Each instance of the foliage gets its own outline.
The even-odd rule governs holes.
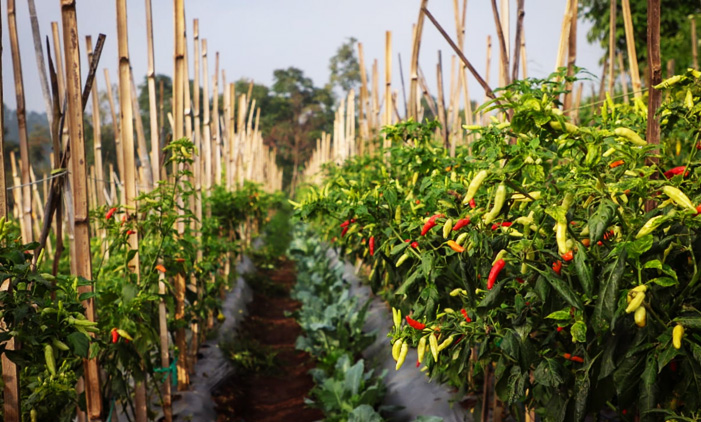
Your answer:
[[[336,53],[329,61],[329,65],[330,75],[329,84],[333,86],[339,86],[345,93],[355,88],[361,81],[359,62],[355,52],[356,50],[357,38],[351,37],[337,49]]]
[[[629,106],[606,101],[590,126],[574,126],[558,109],[565,82],[561,73],[545,80],[520,81],[499,92],[499,103],[486,104],[485,109],[508,110],[512,121],[468,128],[475,140],[452,157],[419,129],[404,130],[412,121],[388,129],[394,146],[375,157],[356,157],[339,166],[328,166],[324,186],[310,187],[297,212],[342,249],[348,258],[363,258],[371,267],[370,284],[404,314],[426,326],[417,330],[399,321],[391,333],[392,341],[404,340],[414,347],[434,335],[442,350],[427,351],[423,362],[430,377],[453,384],[462,390],[479,391],[486,369],[495,364],[496,392],[507,406],[527,405],[548,421],[581,420],[612,405],[622,420],[655,420],[649,410],[660,407],[688,414],[701,408],[697,392],[701,382],[701,344],[698,334],[700,236],[701,224],[695,208],[701,198],[701,184],[696,166],[701,93],[701,73],[689,72],[674,83],[666,83],[667,98],[660,111],[663,130],[660,148],[646,144],[637,134],[645,134],[648,107],[640,100]],[[636,326],[633,316],[625,311],[637,288],[646,290],[641,303],[647,313],[645,327]],[[486,176],[471,200],[465,197],[469,183],[481,172]],[[673,347],[672,330],[679,323],[687,328],[680,348]],[[506,266],[496,277],[489,277],[498,254]],[[466,217],[471,222],[459,230],[451,230],[455,222]],[[690,198],[686,202],[670,188],[678,188]],[[506,192],[504,204],[496,206],[499,191]],[[375,242],[374,254],[369,254],[369,238]],[[682,165],[675,174],[664,171]],[[495,278],[494,287],[488,287],[488,278]]]
[[[690,46],[690,27],[689,16],[694,14],[697,21],[697,29],[701,23],[701,7],[698,2],[683,0],[661,0],[660,5],[662,11],[660,23],[660,49],[663,63],[673,59],[678,70],[692,66],[692,56]],[[584,17],[594,23],[587,37],[590,42],[599,41],[604,49],[608,48],[610,12],[610,0],[582,0],[579,5]],[[647,0],[631,0],[630,4],[634,34],[636,53],[641,70],[646,67],[647,55]],[[617,1],[616,26],[616,49],[627,56],[627,51],[622,8],[621,3]]]

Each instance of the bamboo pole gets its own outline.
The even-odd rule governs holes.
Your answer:
[[[92,91],[92,111],[93,137],[95,174],[98,184],[103,185],[104,187],[105,179],[103,169],[101,135],[101,125],[98,90],[97,84],[93,82]],[[93,59],[93,48],[91,36],[86,36],[86,48],[88,52],[88,62],[91,63]],[[101,195],[97,195],[96,205],[101,206],[106,202],[101,198]]]
[[[577,22],[578,0],[572,0],[572,5],[570,17],[568,44],[568,53],[567,76],[571,78],[574,74],[574,68],[576,60],[577,50]],[[572,117],[572,99],[573,95],[572,90],[572,82],[567,82],[566,87],[566,91],[568,91],[565,95],[563,108],[568,111],[569,116]]]
[[[637,59],[631,14],[630,4],[629,0],[622,0],[622,6],[625,32],[626,36],[627,48],[630,70],[633,90],[634,99],[642,98],[641,85],[638,63]]]
[[[151,155],[152,177],[155,186],[160,177],[160,154],[161,148],[160,144],[157,105],[155,77],[156,73],[155,68],[153,31],[152,8],[151,0],[145,0],[146,16],[147,52],[148,65],[147,74],[147,79],[149,103]]]
[[[505,27],[503,17],[501,17],[497,8],[496,0],[492,0],[491,2],[494,20],[497,31],[497,37],[499,45],[500,58],[499,75],[499,86],[505,86],[509,84],[508,75],[508,71],[509,67],[508,62],[508,52],[507,48],[508,36],[504,31]],[[504,1],[502,0],[502,8],[504,5]]]
[[[20,386],[19,371],[17,365],[13,362],[3,353],[0,357],[2,370],[3,392],[3,414],[6,422],[20,422],[21,418],[20,399]],[[4,134],[5,123],[4,120],[4,113],[0,113],[0,218],[8,219],[7,196],[5,173]],[[3,49],[2,43],[0,43],[0,104],[4,104],[4,95],[2,83],[3,69],[2,63]],[[18,345],[13,337],[7,341],[5,346],[7,350],[15,350]],[[0,285],[0,290],[7,290],[11,287],[9,279]],[[0,38],[2,34],[2,25],[0,19]],[[0,323],[0,327],[5,327],[4,321]]]
[[[72,170],[74,174],[73,196],[74,202],[74,231],[76,254],[75,275],[88,279],[92,279],[92,271],[89,226],[89,207],[87,187],[87,165],[85,155],[85,147],[83,133],[83,113],[78,30],[75,5],[75,0],[61,0],[61,5],[65,54],[65,62],[73,64],[66,69],[66,91],[67,107],[66,114],[68,121],[72,159]],[[94,358],[85,360],[85,368],[84,377],[88,419],[92,421],[102,420],[102,401],[100,385],[98,361]],[[95,321],[94,299],[90,298],[83,301],[86,317],[91,321]],[[92,293],[92,285],[78,287],[78,294]]]
[[[174,59],[173,110],[175,121],[173,135],[176,140],[183,137],[184,123],[185,100],[184,96],[185,76],[185,31],[184,0],[174,0],[174,42],[175,46]],[[178,387],[179,392],[185,390],[189,384],[189,377],[187,349],[187,343],[184,326],[176,330],[176,346],[180,352],[177,365]],[[176,303],[175,310],[175,319],[180,320],[184,318],[185,280],[183,274],[177,274],[174,282]],[[182,234],[185,228],[179,223],[178,231]]]
[[[559,68],[564,66],[565,53],[567,46],[567,42],[570,33],[571,13],[573,6],[573,0],[567,0],[565,12],[562,22],[560,38],[555,68],[556,72]]]
[[[135,199],[137,195],[136,183],[137,177],[135,163],[132,90],[130,63],[128,45],[127,18],[126,0],[116,0],[117,14],[118,45],[119,63],[119,98],[121,114],[120,123],[120,132],[123,155],[124,172],[121,177],[124,185],[124,196],[128,219],[136,215],[137,205]],[[135,421],[140,422],[145,422],[147,418],[147,410],[145,386],[145,380],[135,383]],[[129,234],[127,238],[130,249],[136,252],[134,256],[127,264],[129,271],[135,274],[139,283],[140,269],[137,234]]]
[[[365,114],[369,112],[367,78],[363,50],[363,44],[359,42],[357,45],[361,83],[358,113],[360,130],[360,145],[359,154],[363,154],[365,141],[370,137],[368,122],[368,118]]]
[[[391,83],[392,67],[391,55],[392,46],[391,48],[392,35],[391,31],[386,31],[385,44],[385,89],[384,98],[385,102],[384,107],[384,125],[391,125],[392,123]],[[384,146],[387,150],[391,145],[391,141],[385,137]]]
[[[409,103],[409,118],[417,119],[418,113],[420,106],[420,97],[418,94],[419,85],[418,80],[418,62],[424,19],[424,11],[427,6],[428,0],[422,0],[417,21],[415,28],[413,37],[412,54],[410,65],[410,80]]]
[[[59,102],[59,107],[62,108],[65,100],[65,82],[63,60],[60,53],[62,51],[61,47],[59,29],[57,22],[51,22],[53,42],[54,46],[54,51],[56,62],[56,70],[58,86]],[[64,128],[65,131],[65,125]]]
[[[32,30],[34,47],[41,87],[47,113],[47,118],[49,123],[49,127],[51,127],[53,123],[52,103],[47,78],[41,38],[36,10],[35,1],[33,0],[28,0],[28,4],[30,19]]]
[[[692,66],[695,70],[699,68],[698,59],[698,47],[696,27],[696,15],[690,15],[689,18],[690,22],[691,42],[692,62]]]
[[[621,82],[623,93],[623,97],[624,103],[628,104],[629,102],[628,87],[628,83],[626,77],[626,73],[623,59],[623,55],[620,51],[617,54],[617,61],[618,63]]]
[[[609,31],[609,63],[614,63],[615,59],[616,49],[615,45],[616,39],[616,24],[617,4],[617,0],[610,0],[610,8]],[[609,66],[608,83],[608,93],[612,98],[614,94],[615,74],[614,70],[615,66]]]
[[[120,121],[117,118],[115,103],[108,69],[104,68],[104,73],[106,84],[106,88],[112,121],[117,159],[117,169],[120,175],[125,175],[124,160],[124,150],[122,146],[121,127]],[[126,203],[124,195],[124,189],[120,187],[120,201],[123,205]]]
[[[447,135],[447,131],[448,129],[445,105],[444,92],[442,69],[442,59],[441,52],[439,49],[438,54],[438,62],[436,67],[437,77],[437,99],[438,119],[442,126],[441,134],[442,134],[444,146],[446,149],[450,149],[451,156],[454,156],[455,148],[454,150],[454,145],[451,144]],[[451,88],[454,82],[454,76],[451,76]]]
[[[16,20],[15,4],[15,0],[8,0],[7,4],[8,22],[15,88],[16,98],[16,111],[19,134],[19,143],[21,167],[22,200],[21,209],[21,227],[22,241],[28,243],[33,240],[32,229],[32,207],[29,164],[28,142],[24,88],[21,59],[20,54]]]
[[[522,78],[525,79],[528,77],[527,70],[527,60],[526,51],[525,32],[522,36],[521,46],[522,68]]]
[[[646,137],[648,143],[654,145],[659,145],[660,141],[660,123],[656,113],[661,104],[661,92],[653,87],[662,82],[662,71],[660,47],[660,21],[661,9],[660,0],[647,0],[647,44],[648,68],[650,72],[648,107],[648,115]],[[656,151],[651,153],[654,154],[648,157],[648,162],[657,163]],[[650,209],[654,209],[653,205]]]
[[[221,185],[221,177],[222,173],[221,168],[221,125],[219,119],[219,52],[215,52],[215,69],[213,82],[212,103],[212,123],[214,126],[212,132],[213,155],[214,175],[214,182],[219,185]]]
[[[211,124],[209,100],[209,79],[207,53],[207,40],[203,39],[201,44],[202,50],[202,71],[203,75],[202,79],[203,85],[203,103],[202,107],[203,113],[203,137],[202,141],[203,147],[203,154],[204,182],[206,194],[209,195],[212,187],[212,159],[211,136]]]
[[[523,22],[525,14],[524,0],[518,0],[517,11],[517,18],[516,35],[514,45],[514,51],[512,63],[513,69],[512,74],[511,81],[514,81],[518,79],[518,72],[520,61],[520,57],[523,52],[522,44],[524,35],[523,32]],[[525,63],[524,65],[524,79],[525,77]]]
[[[130,86],[132,93],[131,97],[133,113],[137,138],[137,146],[136,150],[140,163],[140,171],[144,173],[141,179],[144,185],[143,190],[150,191],[153,187],[153,183],[152,168],[145,137],[145,133],[140,108],[138,102],[138,96],[134,80],[133,73],[130,67]]]

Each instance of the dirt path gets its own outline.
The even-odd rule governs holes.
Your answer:
[[[306,372],[315,366],[309,354],[295,350],[295,341],[301,329],[292,317],[286,317],[284,313],[296,310],[301,305],[289,297],[289,291],[295,283],[296,275],[293,262],[283,260],[274,270],[264,273],[273,284],[273,288],[255,292],[253,300],[249,305],[249,315],[242,325],[242,335],[247,336],[276,352],[276,366],[271,370],[263,372],[243,374],[232,377],[215,394],[218,415],[217,422],[234,421],[240,422],[247,421],[267,422],[282,421],[304,422],[321,420],[324,416],[320,411],[305,407],[304,398],[314,385],[312,379]]]

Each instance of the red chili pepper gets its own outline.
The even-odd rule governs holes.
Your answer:
[[[474,199],[474,198],[470,200],[469,204],[472,209],[476,208],[476,203]]]
[[[561,332],[564,328],[565,327],[559,326],[557,328],[557,332]]]
[[[410,246],[415,249],[419,246],[419,245],[417,241],[413,241],[415,242],[412,242]]]
[[[518,277],[517,279],[516,277],[516,281],[521,284],[522,284],[526,281],[522,278]]]
[[[407,243],[411,242],[411,239],[407,239],[406,238],[405,243]]]
[[[112,207],[107,213],[106,212],[105,219],[109,220],[114,214],[117,210],[117,208],[116,207]]]
[[[505,266],[505,262],[504,259],[499,259],[493,266],[490,272],[488,277],[487,286],[488,290],[492,289],[499,274]]]
[[[112,328],[111,333],[112,338],[112,342],[113,344],[117,343],[119,339],[119,335],[117,331],[117,328]]]
[[[415,202],[415,204],[418,204],[416,205],[420,204],[420,200],[418,198]]]
[[[601,241],[597,241],[597,245],[600,246],[604,245],[603,244],[603,242]]]
[[[605,239],[603,240],[608,240],[614,236],[615,234],[613,230],[609,230],[608,232],[604,233],[603,238]]]
[[[578,356],[571,356],[570,360],[573,362],[582,363],[584,362],[584,359],[582,357]]]
[[[558,276],[559,274],[560,276],[562,266],[562,262],[558,260],[559,261],[555,261],[552,265],[552,268]]]
[[[672,178],[675,175],[679,175],[683,173],[684,173],[684,177],[687,177],[689,175],[689,171],[683,172],[686,168],[686,166],[680,166],[673,168],[665,172],[664,171],[664,176],[668,179]]]
[[[495,223],[491,226],[491,230],[495,230],[499,227],[510,227],[512,224],[512,222],[502,222],[500,223]]]
[[[574,252],[571,250],[562,255],[560,256],[562,257],[564,261],[568,262],[572,260],[573,258]]]
[[[344,228],[350,225],[350,220],[347,220],[340,224],[341,229],[342,228]]]
[[[453,225],[452,231],[456,231],[468,225],[470,222],[471,221],[469,216],[467,217],[466,217],[457,221],[454,226]]]
[[[459,312],[461,312],[463,316],[468,323],[472,321],[470,317],[468,316],[467,312],[464,308]]]
[[[612,169],[621,165],[624,164],[624,160],[618,160],[609,164],[609,167],[612,168]]]
[[[375,246],[375,237],[373,236],[371,236],[369,240],[369,250],[370,256],[374,256]]]
[[[430,217],[428,221],[434,222],[439,218],[445,217],[445,215],[443,214],[437,213]]]
[[[407,315],[405,318],[409,326],[415,329],[419,330],[423,330],[426,326],[426,325],[417,321],[413,319]]]
[[[416,366],[417,368],[420,367],[420,363],[417,359]]]
[[[421,236],[425,236],[430,230],[432,228],[436,226],[437,224],[434,220],[430,219],[424,224],[424,225],[421,232]]]
[[[349,226],[345,226],[347,227],[344,227],[341,233],[341,237],[344,237],[348,231],[349,230]]]
[[[134,230],[128,229],[130,230],[127,230],[126,234],[128,235],[132,235],[136,233]]]
[[[698,142],[696,145],[696,149],[699,150],[701,150],[701,142]]]
[[[701,213],[701,205],[698,205],[696,208],[697,213],[695,214],[697,215]]]

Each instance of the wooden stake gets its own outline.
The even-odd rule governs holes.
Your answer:
[[[384,107],[384,125],[392,125],[392,114],[391,91],[392,62],[391,45],[392,35],[391,31],[386,31],[385,44],[385,89],[384,98],[385,102]],[[386,138],[385,143],[385,148],[389,148],[391,146],[389,142]]]
[[[624,103],[629,104],[628,87],[628,82],[626,77],[626,73],[622,53],[618,52],[617,55],[617,59],[619,70],[623,94]]]
[[[409,113],[408,117],[416,120],[418,115],[418,110],[420,106],[420,96],[418,96],[419,83],[418,82],[418,61],[423,28],[424,16],[424,12],[427,6],[428,0],[422,0],[416,26],[414,31],[412,51],[412,56],[410,64],[410,80],[409,103]]]
[[[523,22],[525,14],[524,0],[518,0],[517,13],[517,17],[516,36],[514,45],[513,64],[513,69],[512,74],[511,81],[516,81],[518,78],[518,72],[521,53],[525,54],[525,50],[522,46],[524,34],[523,33]],[[525,77],[525,62],[524,64],[524,79]]]
[[[698,46],[696,28],[696,15],[689,15],[690,24],[691,40],[692,62],[692,66],[695,70],[699,68],[698,59]]]
[[[59,107],[62,108],[65,100],[65,81],[64,73],[63,60],[60,53],[62,51],[61,47],[58,23],[56,22],[51,22],[52,30],[52,34],[54,47],[54,51],[56,62],[56,70],[58,86],[59,102]]]
[[[88,279],[92,279],[92,271],[89,226],[89,208],[87,186],[87,167],[86,163],[83,124],[82,85],[81,85],[79,43],[75,5],[75,0],[61,0],[61,5],[65,53],[65,63],[71,63],[66,72],[66,89],[68,128],[70,139],[72,162],[72,170],[74,174],[74,226],[76,269],[75,275]],[[85,360],[85,368],[84,377],[88,419],[92,421],[102,420],[102,399],[100,387],[99,368],[96,359]],[[88,320],[95,321],[94,299],[90,298],[83,301],[86,316]],[[92,286],[79,286],[78,293],[83,294],[92,292]]]
[[[436,70],[437,72],[437,93],[438,119],[442,126],[441,134],[443,138],[444,148],[450,149],[451,157],[454,156],[455,150],[454,145],[451,145],[448,134],[447,119],[445,106],[444,91],[442,69],[442,61],[441,52],[439,49],[438,54],[438,61]],[[451,86],[455,79],[451,77]]]
[[[662,82],[662,72],[660,48],[660,17],[661,11],[660,0],[648,0],[647,26],[648,68],[650,71],[650,83],[648,105],[648,118],[646,135],[646,139],[649,144],[655,145],[659,145],[660,139],[660,124],[656,114],[657,110],[661,104],[661,92],[653,87]],[[656,152],[653,151],[648,159],[649,162],[657,163]]]
[[[103,169],[101,138],[101,124],[99,104],[99,100],[97,84],[93,82],[92,91],[92,112],[93,134],[94,155],[95,169],[95,175],[98,185],[102,187],[105,179]],[[88,52],[88,63],[92,62],[93,58],[93,48],[91,36],[86,36],[86,48]],[[101,194],[98,194],[96,204],[101,207],[105,202]],[[98,189],[99,193],[102,189]]]
[[[21,229],[22,241],[26,243],[33,241],[32,228],[32,207],[29,164],[28,141],[24,89],[22,69],[17,29],[15,7],[15,0],[8,0],[7,4],[8,22],[15,86],[16,98],[16,111],[19,134],[19,140],[21,167],[22,198],[21,211]]]
[[[32,30],[35,53],[42,91],[43,96],[47,113],[47,118],[49,123],[49,127],[51,127],[53,123],[52,103],[51,98],[46,71],[40,32],[36,11],[35,0],[28,0],[29,13]]]
[[[2,369],[3,393],[3,414],[6,422],[20,422],[21,418],[19,373],[17,365],[7,358],[5,354],[1,354],[0,358]],[[0,113],[0,218],[8,219],[7,196],[5,173],[4,134],[5,123],[4,120],[4,113]],[[4,104],[4,94],[2,84],[3,69],[2,62],[2,52],[3,48],[0,44],[0,104]],[[7,350],[16,350],[17,345],[14,340],[16,339],[12,338],[7,341],[5,346]],[[8,290],[10,287],[10,279],[0,285],[0,290]],[[0,37],[2,30],[2,25],[0,21]],[[4,327],[4,321],[0,325]]]
[[[629,0],[622,0],[622,5],[625,33],[626,35],[627,49],[630,69],[634,99],[642,98],[640,75],[639,72],[635,44],[631,14],[630,4]]]
[[[565,50],[567,47],[567,41],[570,32],[569,28],[571,20],[571,12],[572,8],[573,0],[567,0],[566,8],[562,23],[561,33],[556,61],[555,70],[557,71],[559,68],[564,66]]]
[[[609,31],[609,63],[615,63],[616,45],[616,24],[617,4],[617,0],[610,0],[610,8]],[[612,98],[614,95],[615,74],[614,70],[615,66],[609,66],[608,87],[608,93]]]
[[[568,49],[567,77],[572,77],[574,74],[574,68],[576,60],[577,48],[577,22],[578,0],[572,0],[571,16],[570,17],[571,21],[569,26]],[[565,94],[563,106],[564,110],[569,110],[568,114],[572,118],[572,83],[568,82],[566,85],[566,90],[570,92]]]
[[[508,69],[509,67],[508,62],[507,39],[505,39],[504,28],[504,23],[502,19],[500,19],[499,12],[497,8],[496,0],[492,0],[491,2],[494,20],[497,31],[497,36],[499,44],[500,58],[500,63],[499,72],[500,77],[499,82],[499,86],[505,86],[509,84],[508,75]],[[503,0],[501,5],[504,5]]]
[[[146,16],[147,52],[148,61],[147,80],[149,103],[151,155],[152,176],[154,184],[160,179],[160,156],[161,148],[159,135],[159,131],[155,77],[156,74],[155,69],[153,28],[152,11],[151,0],[145,0]]]
[[[106,88],[112,121],[114,135],[115,137],[115,146],[117,158],[117,170],[122,178],[125,173],[124,162],[124,150],[122,146],[121,127],[120,121],[117,119],[115,103],[108,69],[104,68],[104,74],[107,87]],[[126,202],[124,196],[124,190],[123,187],[120,191],[120,203],[125,204]]]
[[[206,195],[209,195],[212,185],[212,164],[211,131],[211,126],[209,100],[209,79],[207,53],[207,40],[203,38],[202,42],[203,86],[203,103],[202,107],[203,111],[203,150],[204,182]]]

